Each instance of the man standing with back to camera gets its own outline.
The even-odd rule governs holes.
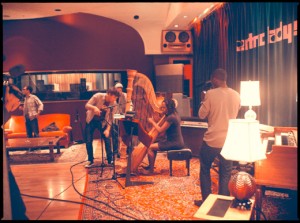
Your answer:
[[[200,119],[208,118],[208,128],[204,135],[203,142],[200,152],[200,184],[202,196],[202,200],[194,200],[194,205],[201,206],[204,200],[208,197],[211,192],[211,177],[210,172],[211,166],[215,158],[218,156],[219,160],[219,183],[218,194],[229,196],[228,184],[230,179],[232,167],[232,161],[224,159],[220,154],[222,148],[225,142],[229,123],[229,119],[236,119],[240,108],[240,97],[238,92],[228,87],[226,82],[227,78],[227,72],[222,69],[216,69],[211,76],[211,81],[213,89],[207,91],[202,102],[198,112]]]

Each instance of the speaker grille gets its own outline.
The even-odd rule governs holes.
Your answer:
[[[187,32],[183,31],[184,32],[180,32],[178,37],[180,42],[184,43],[188,42],[188,41],[190,38],[189,34]]]
[[[190,31],[182,30],[183,31],[178,30],[174,31],[170,30],[163,30],[162,33],[162,43],[161,48],[162,46],[162,52],[167,53],[171,53],[176,54],[174,53],[183,54],[192,54],[192,42],[191,33]]]
[[[168,42],[172,42],[170,43],[175,42],[176,38],[176,36],[174,32],[170,31],[166,33],[165,38],[165,40]]]

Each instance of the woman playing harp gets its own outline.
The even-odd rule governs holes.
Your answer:
[[[164,122],[162,126],[157,125],[153,119],[149,117],[149,120],[157,131],[160,133],[165,132],[166,134],[166,138],[155,143],[152,143],[148,149],[148,156],[149,166],[144,167],[143,174],[152,174],[154,171],[154,166],[156,158],[157,151],[164,151],[180,149],[184,147],[184,142],[183,137],[181,131],[181,127],[180,125],[181,119],[176,110],[175,100],[170,98],[166,98],[162,103],[161,108],[166,117]]]
[[[152,139],[148,146],[155,141],[158,135],[158,131],[152,126],[152,122],[147,119],[151,116],[160,126],[164,121],[165,116],[162,110],[160,109],[161,103],[164,98],[160,97],[157,98],[152,85],[151,81],[143,74],[139,73],[135,70],[128,70],[127,101],[132,101],[135,112],[135,118],[139,121],[141,125],[148,134]],[[133,149],[131,159],[132,159],[131,166],[131,172],[137,172],[137,170],[147,153],[148,147],[143,144],[144,143],[139,142]],[[129,111],[130,105],[131,104],[127,104],[126,111]]]

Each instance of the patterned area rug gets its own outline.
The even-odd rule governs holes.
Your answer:
[[[198,158],[192,158],[190,165],[190,176],[187,176],[187,171],[185,167],[185,161],[173,161],[173,176],[169,176],[169,162],[165,153],[158,153],[155,168],[155,174],[151,176],[136,175],[130,177],[131,182],[153,182],[153,184],[139,185],[125,187],[125,177],[115,177],[119,175],[114,173],[125,172],[121,170],[126,166],[126,160],[117,158],[115,170],[107,165],[101,167],[102,161],[100,157],[95,163],[95,167],[88,170],[86,191],[83,200],[88,206],[84,205],[80,214],[80,220],[115,220],[119,219],[123,220],[191,220],[198,209],[194,204],[194,199],[201,199],[199,180],[199,174],[200,164]],[[268,220],[293,220],[298,219],[297,212],[297,194],[291,197],[287,194],[274,192],[270,191],[266,191],[266,195],[263,201],[263,206],[262,211]],[[218,174],[212,170],[211,173],[213,178],[212,183],[212,192],[217,194],[218,182]],[[260,220],[265,220],[262,215]],[[145,157],[144,163],[147,164]]]
[[[55,148],[54,151],[54,157],[55,157],[54,161],[50,161],[49,149],[43,149],[36,150],[10,151],[9,154],[9,161],[11,165],[29,164],[48,163],[57,163],[76,162],[80,162],[86,160],[87,160],[87,155],[85,147],[85,144],[75,144],[77,145],[73,145],[68,148],[60,148],[60,154],[57,154],[57,150]]]
[[[194,199],[200,199],[199,174],[199,161],[195,158],[191,160],[190,167],[190,176],[187,176],[187,171],[185,161],[173,161],[173,176],[169,176],[169,162],[165,153],[158,153],[155,168],[155,174],[150,176],[131,176],[129,181],[138,183],[149,182],[153,182],[153,184],[137,185],[125,187],[125,177],[113,179],[113,167],[106,166],[102,168],[101,165],[102,161],[96,162],[96,167],[88,170],[88,183],[85,195],[90,199],[85,198],[85,202],[98,208],[98,210],[84,206],[82,212],[82,220],[102,220],[100,219],[111,220],[121,219],[130,220],[187,220],[192,218],[198,207],[193,204]],[[126,164],[126,160],[120,159],[116,163],[116,173],[119,173]]]
[[[105,166],[101,167],[102,161],[102,154],[101,145],[98,140],[94,140],[94,144],[95,167],[88,170],[87,173],[86,191],[82,201],[88,205],[83,205],[80,212],[80,220],[114,220],[118,219],[133,220],[191,220],[198,209],[192,202],[196,199],[201,199],[199,180],[199,174],[200,164],[197,158],[192,159],[190,165],[190,176],[187,176],[187,171],[185,165],[185,161],[173,161],[173,177],[169,176],[169,162],[165,153],[158,153],[155,168],[155,174],[151,176],[130,176],[131,182],[153,182],[153,184],[149,184],[125,187],[125,178],[118,175],[123,172],[127,164],[127,159],[117,159],[115,167],[106,165],[106,161],[104,157]],[[262,204],[262,210],[267,220],[298,220],[298,203],[297,194],[289,194],[282,192],[267,191]],[[49,154],[49,150],[35,150],[29,151],[21,151],[9,152],[11,165],[42,163],[51,163]],[[87,159],[85,144],[73,145],[66,149],[61,147],[61,154],[54,153],[55,158],[54,163],[75,162],[80,162]],[[218,174],[214,171],[210,171],[213,177],[212,182],[212,192],[217,194],[218,182]],[[264,220],[262,214],[260,220]],[[145,158],[144,163],[147,163]]]
[[[298,197],[297,192],[294,191],[293,193],[279,192],[268,190],[265,191],[265,196],[262,202],[262,210],[267,220],[299,220],[298,209]],[[261,220],[264,220],[262,216],[261,215]]]

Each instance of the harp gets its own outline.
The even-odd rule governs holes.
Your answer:
[[[139,73],[135,70],[127,70],[128,80],[127,89],[127,101],[132,101],[133,106],[135,113],[135,119],[139,120],[140,123],[149,136],[152,137],[151,144],[155,141],[158,135],[158,131],[148,122],[148,117],[152,117],[159,124],[157,125],[162,125],[165,119],[165,117],[160,109],[161,102],[163,101],[164,97],[156,97],[153,86],[151,82],[148,77],[143,74]],[[136,172],[139,166],[143,160],[147,152],[148,147],[141,142],[137,142],[139,143],[133,147],[132,156],[131,168],[131,172]],[[130,103],[126,103],[126,111],[129,111],[130,107]]]

